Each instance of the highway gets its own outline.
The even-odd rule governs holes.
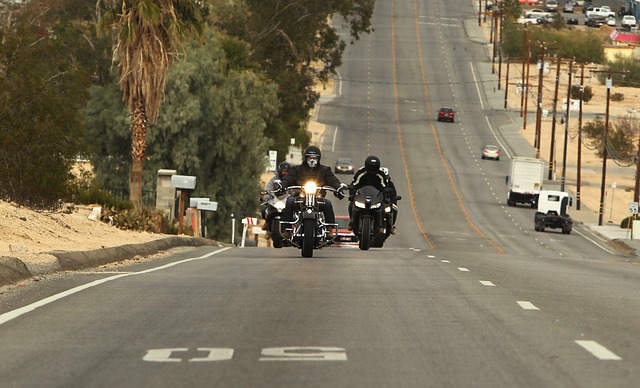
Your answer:
[[[428,3],[411,0],[378,0],[373,21],[375,31],[347,48],[337,83],[337,96],[320,107],[317,118],[329,127],[322,139],[322,162],[331,166],[337,157],[350,157],[359,165],[371,153],[381,158],[402,196],[397,233],[382,248],[363,251],[353,247],[326,247],[305,260],[295,248],[183,248],[131,266],[67,273],[0,298],[0,387],[128,387],[133,386],[312,387],[636,387],[640,378],[640,269],[636,258],[622,256],[602,247],[590,233],[577,225],[571,235],[533,232],[533,208],[506,206],[505,178],[511,161],[505,154],[498,162],[479,159],[483,145],[499,143],[510,157],[531,151],[525,142],[500,130],[512,113],[488,108],[494,84],[486,82],[487,47],[471,37],[478,20],[472,3],[465,0],[439,0]],[[436,122],[439,107],[450,106],[457,110],[455,123]],[[337,214],[346,214],[346,201],[333,200]]]

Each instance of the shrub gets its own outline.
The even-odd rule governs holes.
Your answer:
[[[617,92],[612,94],[611,94],[610,98],[612,102],[613,101],[619,102],[624,100],[624,95],[621,93]]]
[[[574,99],[578,99],[578,100],[582,98],[583,103],[587,103],[592,99],[593,95],[593,91],[591,87],[589,86],[584,86],[584,95],[581,91],[581,89],[580,85],[573,85],[571,88],[571,98]]]

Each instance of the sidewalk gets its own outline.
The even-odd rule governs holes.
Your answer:
[[[491,56],[493,52],[493,45],[489,43],[483,26],[478,26],[477,19],[470,19],[465,21],[464,26],[471,41],[485,45],[488,61],[475,64],[479,73],[480,85],[483,89],[485,98],[488,105],[487,110],[509,112],[510,121],[506,124],[497,127],[497,133],[509,142],[509,149],[530,149],[532,154],[518,156],[534,156],[535,150],[531,144],[521,135],[520,130],[523,125],[523,119],[519,114],[519,110],[514,110],[510,107],[504,108],[504,91],[495,89],[498,79],[497,71],[492,74]],[[630,255],[637,255],[640,250],[640,239],[633,240],[631,230],[621,229],[618,222],[610,222],[605,210],[605,215],[603,225],[599,225],[599,213],[581,204],[581,210],[575,210],[575,204],[570,214],[574,221],[574,225],[582,225],[620,252]],[[597,187],[600,187],[600,182],[595,182]],[[627,173],[633,173],[630,169]]]

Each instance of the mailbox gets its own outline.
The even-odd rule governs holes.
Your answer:
[[[175,175],[171,175],[171,186],[177,189],[182,190],[191,190],[195,189],[196,185],[196,176]]]

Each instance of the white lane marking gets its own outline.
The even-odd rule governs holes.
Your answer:
[[[54,302],[63,298],[110,281],[125,277],[145,274],[161,270],[192,261],[205,259],[209,257],[227,250],[232,247],[227,247],[196,258],[191,258],[167,264],[159,267],[153,268],[138,272],[125,273],[94,281],[48,297],[20,308],[5,313],[0,315],[0,325],[10,321],[20,316],[30,312],[38,308]]]
[[[472,74],[474,81],[478,94],[481,107],[483,111],[485,110],[484,105],[482,100],[482,96],[480,91],[476,75],[475,76],[475,72],[473,68],[473,65],[470,61],[470,66]]]
[[[143,358],[143,361],[152,362],[181,362],[181,358],[173,358],[172,355],[175,352],[184,352],[188,351],[188,348],[169,348],[165,349],[149,349]]]
[[[495,284],[494,284],[490,281],[480,281],[481,284],[485,286],[495,286]]]
[[[337,135],[338,134],[339,126],[336,126],[335,129],[332,141],[332,152],[335,152],[335,148]]]
[[[442,263],[451,263],[451,261],[447,260],[441,260]]]
[[[433,255],[427,255],[428,258],[435,258],[435,256]]]
[[[334,347],[277,347],[273,348],[267,348],[263,349],[259,361],[347,361],[347,355],[344,348]]]
[[[469,269],[462,267],[458,267],[458,270],[462,272],[469,272]]]
[[[526,301],[517,301],[521,308],[527,310],[538,310],[540,309],[530,302]]]
[[[595,341],[581,340],[576,340],[575,342],[593,355],[597,358],[601,360],[622,360],[622,358],[618,356],[603,346],[599,344]]]
[[[581,236],[594,244],[608,253],[614,255],[616,255],[616,253],[607,249],[592,239],[591,239],[582,233],[575,229],[573,229],[573,231]]]

